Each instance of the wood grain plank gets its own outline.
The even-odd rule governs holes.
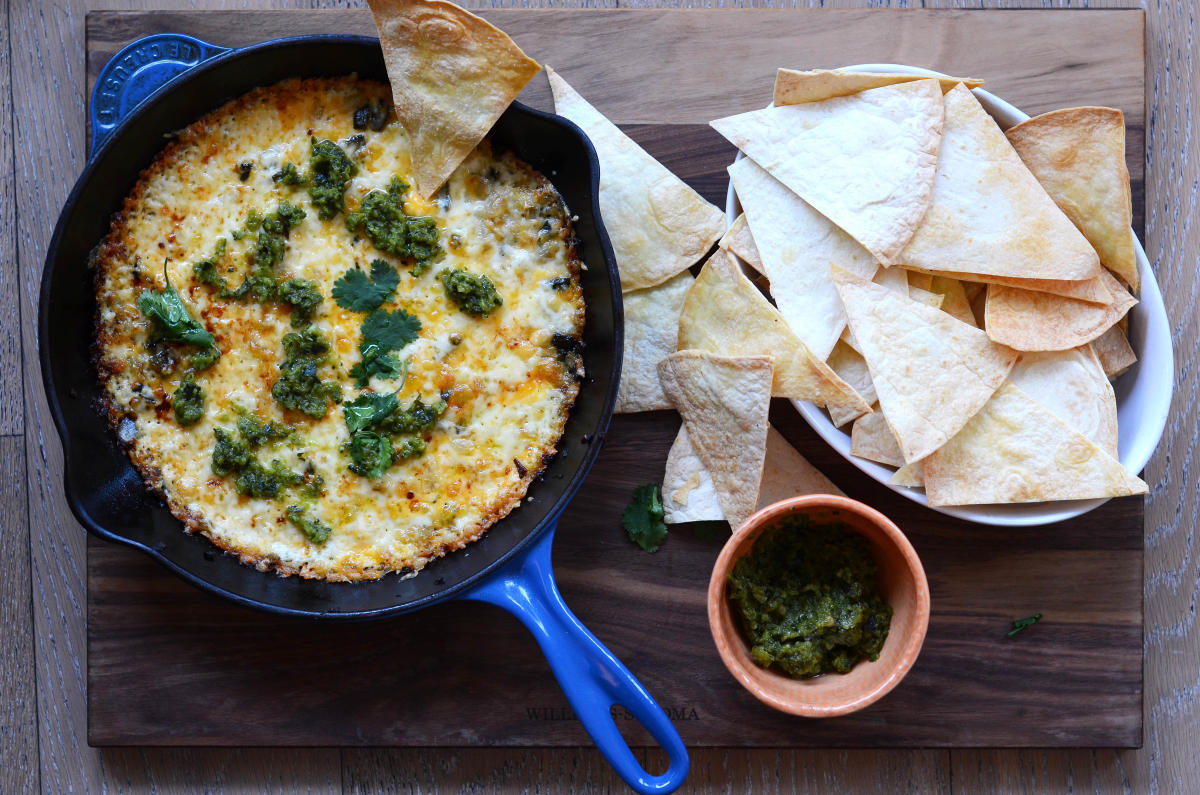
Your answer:
[[[1114,616],[1140,592],[1140,577],[1128,577],[1131,567],[1121,560],[1140,560],[1140,539],[1120,533],[1122,510],[1140,522],[1136,500],[1106,506],[1114,532],[1099,540],[1099,549],[1077,544],[1077,533],[1064,526],[1055,539],[1077,545],[1074,549],[1018,548],[1015,556],[1003,556],[980,568],[973,549],[967,559],[954,559],[963,534],[950,523],[941,527],[949,542],[939,545],[935,530],[927,547],[934,550],[930,569],[949,573],[933,586],[949,593],[951,606],[968,606],[936,616],[929,648],[940,649],[941,663],[925,664],[926,677],[947,677],[970,697],[956,713],[951,704],[934,724],[921,724],[921,729],[941,731],[906,740],[925,744],[974,743],[1027,744],[1044,735],[1008,735],[1016,726],[1055,725],[1058,734],[1047,733],[1045,742],[1135,742],[1141,731],[1137,684],[1140,673],[1138,611],[1127,611],[1119,618],[1109,618],[1097,636],[1097,614]],[[259,743],[265,735],[281,742],[508,744],[544,743],[545,728],[529,725],[539,715],[561,715],[563,702],[550,682],[535,680],[544,667],[527,638],[514,639],[487,621],[450,607],[430,618],[405,619],[406,640],[421,639],[424,645],[450,645],[440,657],[462,663],[461,668],[420,672],[395,685],[407,685],[405,702],[423,721],[411,726],[400,716],[366,714],[324,725],[278,713],[222,736],[229,717],[209,710],[207,715],[181,721],[163,710],[162,694],[139,686],[137,694],[122,686],[121,675],[128,667],[120,648],[143,640],[129,618],[148,620],[148,627],[166,622],[168,613],[146,616],[121,599],[131,591],[123,583],[144,582],[150,573],[125,574],[108,559],[93,583],[92,626],[103,625],[107,631],[91,633],[95,697],[91,701],[92,741],[104,744],[137,741],[175,743]],[[674,428],[652,418],[621,418],[633,430],[609,468],[610,476],[595,475],[585,491],[593,500],[581,522],[588,530],[560,541],[559,558],[567,561],[560,575],[565,592],[574,588],[582,602],[576,609],[627,660],[651,671],[670,670],[672,660],[709,646],[703,621],[689,621],[703,615],[702,604],[666,604],[662,624],[681,628],[680,637],[664,645],[665,659],[646,658],[639,634],[620,631],[628,624],[621,610],[589,611],[587,607],[618,601],[637,602],[643,582],[663,575],[612,532],[629,491],[638,483],[658,478]],[[684,725],[685,737],[694,744],[709,745],[721,743],[777,744],[783,725],[759,718],[758,735],[741,730],[736,740],[727,739],[728,727],[743,727],[750,715],[689,701],[688,689],[741,696],[713,659],[708,668],[681,683],[671,676],[656,689],[670,710],[686,717],[696,713],[698,726]],[[733,150],[706,127],[694,124],[632,124],[629,131],[651,151],[717,202],[723,198],[726,166]],[[1005,654],[1024,664],[1027,655],[1052,655],[1079,668],[1074,693],[1095,691],[1102,682],[1114,693],[1109,700],[1092,700],[1097,712],[1063,719],[1061,705],[1052,697],[1042,701],[1042,710],[1024,715],[1025,723],[1014,723],[1005,708],[987,709],[998,693],[1010,697],[1021,690],[1012,686],[1023,678]],[[172,660],[175,673],[184,681],[195,662],[188,648],[192,634],[208,636],[212,626],[237,624],[240,637],[261,639],[268,632],[277,640],[263,645],[289,659],[301,648],[354,649],[353,635],[317,629],[300,635],[289,627],[282,637],[274,626],[259,626],[253,617],[205,619],[176,629],[184,633],[154,633],[155,658]],[[1002,628],[1014,616],[993,606],[996,597],[1009,598],[1026,584],[1057,617],[1058,634],[1048,647],[1008,645],[982,676],[958,677],[984,649],[992,650],[995,640],[978,641],[971,635],[983,621]],[[518,661],[506,678],[492,682],[492,689],[511,697],[502,702],[486,702],[491,725],[464,725],[457,705],[435,695],[448,681],[463,684],[448,688],[477,696],[471,686],[485,660],[473,659],[471,650],[440,639],[440,628],[448,620],[457,620],[474,644],[490,650],[505,648],[504,658]],[[616,21],[624,36],[664,37],[664,20],[683,26],[672,35],[693,34],[697,18],[752,19],[724,14],[697,15],[603,14],[605,23]],[[1103,594],[1083,593],[1081,602],[1056,600],[1053,590],[1036,586],[1053,580],[1046,574],[1066,568],[1092,572],[1092,581],[1112,581]],[[257,649],[232,646],[204,652],[218,654],[224,666],[238,666],[241,681],[255,681],[254,670],[278,668],[278,659]],[[912,511],[911,506],[867,480],[809,435],[807,453],[825,458],[828,466],[844,468],[847,477],[879,492],[870,496],[877,505],[891,499],[894,516]],[[695,578],[687,572],[706,569],[712,562],[702,547],[677,555],[671,564],[684,572],[666,588],[683,594]],[[889,743],[870,719],[860,724],[847,720],[838,742],[848,744]],[[540,11],[538,30],[549,30],[556,39],[571,32],[569,21],[578,15]],[[901,700],[875,714],[877,723],[912,726],[894,716],[913,714],[912,707]],[[551,742],[570,744],[587,741],[577,725],[557,726]],[[828,741],[823,734],[789,728],[784,736],[800,745]],[[131,21],[140,17],[153,30],[165,24],[159,15],[142,16],[120,15],[121,36],[129,36]],[[321,667],[341,663],[311,655],[308,675],[314,682],[330,679]],[[904,16],[888,18],[909,20],[919,35],[928,31],[916,21],[940,20],[971,15]],[[972,528],[970,536],[982,549],[994,548],[998,536]],[[251,707],[257,693],[243,691],[235,702],[243,710],[262,714],[271,710]],[[783,17],[753,15],[753,25],[771,25],[771,35],[778,36]],[[259,27],[253,17],[271,18],[271,14],[244,14],[234,20],[239,31]],[[285,692],[301,692],[309,683],[302,676],[277,682]],[[116,35],[100,34],[95,38],[112,52],[125,41]],[[570,547],[572,540],[603,538],[607,529],[610,538],[598,547]],[[1016,581],[1007,573],[1017,565],[1028,572],[1027,580]],[[1104,652],[1118,650],[1124,665],[1111,665]],[[929,527],[945,521],[925,511],[920,518]],[[162,598],[136,600],[168,605],[187,597]],[[378,681],[387,671],[360,673],[366,681]],[[794,412],[787,406],[783,423],[797,424]],[[351,692],[363,686],[351,676],[345,680]],[[332,16],[313,14],[327,30]],[[176,29],[187,20],[177,15],[169,23]],[[92,26],[102,28],[106,17],[96,17]],[[925,692],[908,684],[910,697]],[[511,30],[519,26],[505,17],[503,25]],[[613,563],[596,567],[597,557]],[[657,445],[646,443],[658,434]],[[637,29],[634,18],[647,29]],[[872,20],[876,15],[855,15]],[[954,589],[968,582],[973,587]]]
[[[17,244],[14,164],[15,152],[12,132],[13,122],[12,92],[8,89],[12,80],[12,68],[10,52],[8,9],[6,5],[0,24],[0,162],[5,164],[0,169],[0,263],[5,264],[0,269],[0,434],[6,435],[22,433],[24,424],[23,387],[19,376],[22,366],[19,301],[19,271],[10,264],[17,262]]]
[[[0,560],[4,561],[4,572],[0,579],[0,793],[34,793],[39,787],[36,697],[33,640],[32,614],[30,603],[29,515],[23,478],[15,475],[25,471],[23,436],[0,436],[0,471],[5,475],[0,481]]]
[[[344,768],[344,792],[348,795],[408,792],[471,792],[476,793],[553,792],[566,794],[621,791],[623,787],[598,751],[590,748],[531,750],[517,754],[501,750],[405,749],[346,750]],[[723,752],[702,750],[694,752],[688,780],[680,793],[781,793],[892,792],[949,793],[950,789],[944,751],[878,751],[856,750],[836,752],[765,750]],[[655,752],[641,752],[638,759],[651,771],[665,769],[666,758]]]
[[[102,789],[125,793],[154,793],[158,795],[189,795],[200,791],[218,793],[281,793],[315,795],[335,795],[342,792],[340,753],[337,749],[220,749],[125,748],[104,750],[101,754],[103,767]]]

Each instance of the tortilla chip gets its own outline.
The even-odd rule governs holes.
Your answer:
[[[870,409],[860,396],[823,362],[812,355],[807,347],[789,328],[780,314],[747,279],[728,252],[718,251],[707,261],[688,294],[680,318],[678,348],[704,350],[719,354],[740,356],[771,355],[775,362],[773,395],[811,401],[819,405],[840,406],[865,412]]]
[[[852,428],[851,439],[851,455],[892,466],[900,467],[906,465],[895,435],[881,411],[858,417]]]
[[[526,56],[506,34],[474,14],[444,0],[369,0],[378,31],[397,115],[409,138],[415,193],[428,200],[490,130],[499,117],[541,67]]]
[[[954,438],[931,455],[925,462],[926,492],[931,506],[974,504],[1014,503],[1056,500],[1101,498],[1147,493],[1146,484],[1126,471],[1121,463],[1009,382],[1004,384]]]
[[[662,489],[665,520],[667,524],[702,521],[715,521],[725,519],[712,480],[687,436],[686,427],[681,427],[668,456]],[[790,497],[808,494],[831,494],[845,496],[843,492],[793,448],[773,426],[769,426],[764,464],[756,510]]]
[[[884,265],[894,264],[928,209],[938,154],[943,115],[941,93],[935,80],[918,80],[817,102],[768,108],[712,121],[710,125],[772,175],[860,243]]]
[[[934,276],[932,280],[931,289],[944,298],[939,308],[965,323],[972,325],[977,325],[966,291],[962,282],[958,280],[942,276]]]
[[[1105,271],[1102,276],[1108,283],[1114,302],[1105,305],[996,285],[989,286],[986,299],[985,328],[989,337],[996,342],[1024,351],[1048,350],[1064,350],[1085,344],[1097,338],[1124,316],[1137,301],[1112,275]]]
[[[943,295],[910,285],[908,286],[909,298],[936,309],[940,309],[943,301]]]
[[[717,243],[720,247],[732,253],[759,274],[764,273],[764,267],[757,246],[747,222],[745,214],[741,213]]]
[[[1118,377],[1137,361],[1137,357],[1129,344],[1126,334],[1122,329],[1120,324],[1116,324],[1091,342],[1091,346],[1096,354],[1107,377],[1111,379]]]
[[[777,72],[773,102],[778,106],[813,102],[841,96],[846,96],[874,88],[930,78],[926,75],[867,72],[856,72],[837,70],[820,70],[802,71],[780,68]],[[936,78],[943,93],[951,89],[959,82],[966,84],[968,88],[975,88],[983,85],[984,80],[973,78]]]
[[[664,523],[671,524],[690,522],[723,520],[724,516],[712,477],[697,454],[687,435],[686,425],[682,425],[669,451],[661,490],[664,510]]]
[[[872,278],[879,265],[867,250],[749,158],[743,158],[727,168],[762,258],[763,272],[769,280],[777,308],[791,329],[819,360],[827,358],[845,327],[845,315],[829,271],[831,265],[836,265],[865,278]]]
[[[931,274],[959,280],[977,290],[982,290],[989,284],[996,284],[1079,299],[1096,303],[1111,303],[1112,297],[1098,269],[1097,275],[1093,278],[1084,280],[1051,280],[1015,278],[950,271],[927,271]],[[904,269],[910,272],[927,272],[905,264]]]
[[[860,395],[867,404],[877,403],[877,396],[870,378],[869,370],[865,361],[857,351],[843,340],[839,340],[826,362],[834,372]],[[861,411],[832,405],[829,409],[830,416],[835,427],[840,427],[862,415]]]
[[[773,427],[768,427],[767,450],[756,510],[784,499],[807,494],[830,494],[844,496],[844,492],[840,489],[789,444],[785,438]]]
[[[1080,107],[1053,111],[1033,118],[1007,130],[1006,136],[1021,158],[1055,202],[1078,228],[1097,251],[1101,264],[1137,291],[1139,282],[1132,230],[1132,210],[1130,180],[1125,157],[1125,124],[1121,110],[1101,107]]]
[[[959,85],[945,95],[945,126],[930,208],[909,244],[898,258],[899,264],[930,271],[949,271],[1023,278],[1081,280],[1095,277],[1101,271],[1095,250],[1055,204],[1013,150],[1003,133],[969,90]]]
[[[661,388],[657,367],[660,360],[676,350],[679,315],[685,298],[694,280],[690,273],[685,271],[660,285],[624,294],[625,340],[621,380],[615,408],[615,413],[631,413],[673,408]]]
[[[674,353],[660,362],[659,371],[664,391],[680,413],[695,451],[711,476],[723,513],[733,527],[739,527],[755,510],[765,455],[772,376],[772,362],[769,356],[724,357],[702,351],[688,350]]]
[[[906,278],[909,286],[913,287],[926,291],[932,291],[933,275],[917,271],[906,271]]]
[[[899,268],[880,268],[872,279],[874,283],[878,284],[906,297],[910,295],[910,289],[907,277],[907,272]],[[852,330],[848,325],[840,339],[857,352],[859,349],[858,344],[854,337]]]
[[[600,164],[600,208],[614,251],[624,292],[661,283],[698,261],[721,236],[724,230],[724,214],[651,156],[584,99],[553,70],[547,67],[556,112],[581,127],[594,144]]]
[[[955,435],[1001,385],[1017,357],[1016,352],[992,342],[984,332],[947,314],[838,269],[833,273],[852,329],[869,368],[882,410],[896,435],[905,463],[924,458]]]
[[[1114,391],[1090,345],[1063,351],[1023,353],[1009,374],[1009,381],[1073,429],[1089,439],[1115,459],[1118,455],[1117,407]]]
[[[924,461],[922,460],[901,466],[887,482],[892,485],[913,488],[923,488],[925,483],[924,470]]]

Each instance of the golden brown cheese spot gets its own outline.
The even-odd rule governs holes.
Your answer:
[[[114,422],[127,415],[137,428],[130,455],[149,480],[157,482],[176,515],[258,568],[332,579],[373,579],[390,571],[417,570],[429,560],[476,538],[519,503],[546,454],[553,453],[579,386],[551,346],[554,332],[576,337],[582,332],[583,306],[566,207],[546,179],[509,155],[494,156],[485,141],[449,179],[443,199],[424,202],[408,195],[405,212],[435,217],[446,257],[418,279],[405,266],[347,230],[343,215],[321,221],[303,189],[271,179],[288,161],[306,172],[311,136],[341,144],[360,169],[346,189],[346,211],[354,211],[371,190],[384,190],[394,175],[410,181],[411,165],[406,139],[397,123],[367,134],[362,147],[351,146],[353,111],[370,99],[388,99],[386,85],[345,79],[292,81],[251,92],[185,129],[143,174],[98,252],[98,361]],[[312,322],[333,348],[321,378],[338,380],[347,401],[358,395],[348,371],[358,360],[362,313],[344,310],[331,297],[334,282],[351,268],[385,258],[400,271],[400,284],[387,309],[403,308],[421,319],[420,337],[397,354],[410,363],[399,397],[402,406],[443,399],[448,408],[425,434],[426,454],[394,463],[377,481],[347,472],[349,435],[340,408],[333,406],[321,421],[281,409],[269,392],[279,373],[283,335],[293,330],[284,306],[221,299],[191,273],[193,264],[212,255],[218,237],[228,240],[222,274],[234,288],[241,282],[253,235],[234,240],[252,211],[269,214],[285,199],[305,210],[307,216],[291,232],[275,277],[313,280],[324,298]],[[312,467],[326,479],[322,494],[308,510],[334,529],[325,544],[312,544],[286,520],[286,502],[238,495],[231,478],[213,475],[214,428],[232,428],[244,411],[297,427],[292,439],[269,443],[256,452],[263,463],[276,458],[295,473]],[[184,364],[161,372],[147,346],[148,324],[135,305],[143,289],[162,289],[164,258],[167,273],[192,313],[215,337],[222,356],[215,366],[194,376],[207,395],[205,417],[186,430],[173,421],[168,398],[187,372]],[[504,298],[502,307],[482,320],[462,313],[447,297],[436,272],[457,267],[486,275]],[[372,380],[376,392],[394,392],[400,381]],[[254,163],[245,183],[237,175],[241,162]],[[572,276],[568,289],[550,289],[551,281]]]

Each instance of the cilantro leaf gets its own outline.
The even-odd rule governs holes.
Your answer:
[[[663,520],[664,511],[657,484],[646,484],[635,489],[632,501],[626,508],[622,516],[622,523],[630,538],[644,550],[652,553],[657,551],[667,536],[668,530]]]
[[[420,319],[401,308],[394,311],[382,309],[371,312],[362,322],[361,330],[363,341],[360,348],[365,360],[368,347],[376,346],[381,354],[399,350],[417,339],[421,326]]]
[[[355,400],[342,406],[347,427],[352,434],[365,429],[388,417],[399,408],[399,401],[395,393],[384,394],[364,393]]]
[[[179,294],[171,284],[166,272],[166,263],[164,263],[164,278],[166,285],[163,291],[159,292],[151,290],[143,292],[137,299],[137,306],[152,324],[152,335],[158,339],[191,344],[203,348],[212,347],[215,343],[215,337],[197,321],[191,317]]]
[[[334,283],[332,294],[339,306],[350,311],[369,312],[379,308],[386,300],[390,299],[399,283],[399,274],[391,264],[381,259],[377,259],[371,262],[371,274],[369,278],[364,271],[356,267],[348,271]]]
[[[349,375],[356,380],[356,388],[361,389],[365,388],[372,377],[378,377],[382,379],[392,379],[407,375],[408,359],[402,361],[391,355],[379,352],[378,348],[372,347],[370,359],[365,351],[363,360],[353,365],[349,371]]]
[[[384,300],[388,299],[399,285],[400,279],[397,270],[387,261],[380,259],[376,259],[371,262],[371,278],[377,289],[384,291]]]
[[[1026,629],[1042,619],[1042,613],[1037,613],[1029,617],[1012,621],[1012,629],[1007,633],[1007,637],[1012,638],[1019,634]]]

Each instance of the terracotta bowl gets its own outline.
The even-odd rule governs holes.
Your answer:
[[[760,510],[737,529],[722,550],[714,566],[707,597],[709,626],[723,662],[736,679],[759,700],[778,710],[807,717],[831,717],[850,713],[872,704],[894,688],[906,674],[918,656],[926,634],[930,609],[929,589],[924,570],[911,544],[895,524],[877,511],[858,501],[834,495],[808,495],[777,502]],[[830,674],[808,679],[794,679],[753,663],[726,594],[726,578],[736,560],[748,553],[759,535],[791,514],[806,514],[816,523],[840,522],[869,540],[880,569],[882,596],[895,610],[887,637],[877,662],[862,661],[846,674]]]

